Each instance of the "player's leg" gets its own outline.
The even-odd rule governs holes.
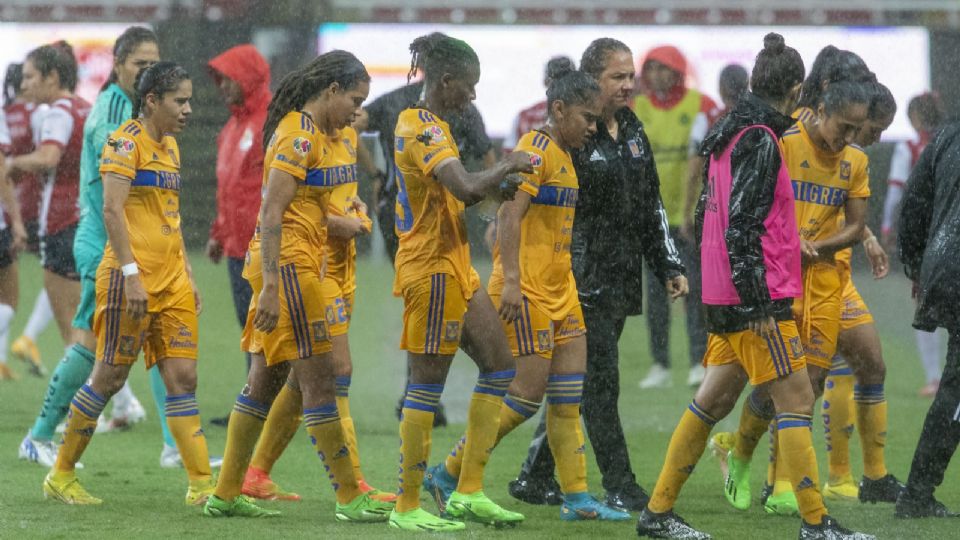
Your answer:
[[[915,337],[925,376],[925,384],[918,393],[922,397],[933,397],[936,393],[940,382],[941,372],[941,337],[938,331],[930,332],[919,330],[915,330]]]
[[[853,480],[850,464],[849,444],[854,428],[854,409],[853,400],[854,376],[841,350],[836,356],[826,381],[821,408],[828,457],[829,477],[823,488],[825,498],[856,499],[858,492],[857,484]],[[843,343],[845,332],[840,334],[840,343]]]
[[[18,271],[18,265],[11,247],[12,239],[9,229],[0,231],[0,381],[14,379],[15,376],[7,364],[7,351],[10,327],[18,301],[19,294]]]
[[[43,288],[39,292],[36,298],[30,315],[22,333],[11,345],[11,353],[17,358],[29,364],[32,374],[43,377],[44,369],[41,360],[39,349],[36,344],[38,337],[53,319],[53,312],[47,290]]]
[[[50,304],[64,345],[71,343],[72,331],[72,323],[80,298],[80,287],[79,278],[73,253],[73,248],[76,225],[55,234],[45,237],[43,261],[44,273],[44,286],[50,298]]]
[[[640,389],[659,388],[672,386],[672,380],[670,372],[669,331],[671,318],[670,305],[665,286],[649,268],[645,268],[646,274],[646,308],[645,316],[650,337],[650,352],[653,362],[646,376],[639,383]]]

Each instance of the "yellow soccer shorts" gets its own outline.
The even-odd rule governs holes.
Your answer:
[[[96,308],[94,318],[93,330],[97,337],[97,360],[112,365],[129,365],[134,364],[142,348],[144,353],[146,368],[149,369],[159,361],[169,358],[197,359],[198,324],[194,294],[187,275],[183,273],[161,293],[148,295],[147,314],[139,320],[135,320],[127,315],[124,288],[124,278],[119,268],[111,268],[101,265],[96,274]]]
[[[331,352],[332,346],[330,331],[327,324],[326,307],[327,303],[323,294],[320,274],[314,268],[291,263],[280,266],[279,279],[280,313],[277,325],[272,332],[266,333],[255,329],[254,324],[257,303],[262,287],[262,277],[258,272],[249,279],[253,293],[250,307],[241,339],[241,346],[244,351],[264,355],[268,366],[288,361],[308,358]]]
[[[842,285],[841,298],[841,311],[839,327],[840,332],[846,331],[861,325],[872,323],[874,322],[872,315],[853,282],[849,266],[842,266],[840,270],[840,276]]]
[[[725,334],[708,334],[707,347],[703,362],[704,366],[718,366],[739,363],[748,375],[751,385],[756,386],[788,375],[806,367],[804,352],[797,325],[794,320],[778,321],[776,336],[770,340],[749,330]]]
[[[437,273],[413,281],[401,291],[404,303],[403,330],[401,335],[400,348],[414,354],[452,355],[458,350],[469,298],[457,280],[450,274]]]
[[[520,316],[514,322],[502,324],[514,357],[518,357],[536,354],[548,360],[552,359],[554,348],[569,342],[575,338],[587,334],[581,307],[579,303],[564,316],[558,320],[553,319],[550,315],[531,303],[524,297]],[[490,295],[495,306],[499,309],[501,297],[497,295]]]
[[[799,329],[805,357],[808,364],[829,370],[832,364],[832,360],[837,348],[837,342],[840,326],[842,284],[839,270],[833,263],[816,263],[803,270],[803,296],[794,300],[793,313]]]
[[[352,311],[354,292],[344,293],[339,281],[327,275],[322,281],[321,288],[325,304],[324,309],[328,330],[331,337],[347,334]]]

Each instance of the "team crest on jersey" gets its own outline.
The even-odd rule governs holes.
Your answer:
[[[637,158],[641,157],[641,151],[639,146],[636,140],[630,139],[627,144],[633,158]]]
[[[123,155],[128,155],[135,149],[135,145],[132,140],[121,137],[119,138],[110,140],[108,143],[110,145],[119,153]]]
[[[343,139],[343,144],[347,151],[351,157],[356,157],[356,151],[353,147],[351,143],[350,139]]]
[[[445,324],[444,337],[444,341],[450,342],[459,341],[460,339],[460,321],[447,321]]]
[[[292,146],[295,152],[302,157],[306,157],[309,153],[312,147],[310,141],[305,138],[298,137],[292,142]]]
[[[799,358],[803,356],[804,351],[799,337],[792,337],[789,341],[790,346],[792,354],[794,358]]]
[[[846,181],[850,181],[852,167],[850,162],[846,160],[842,160],[840,163],[839,174],[841,180]]]

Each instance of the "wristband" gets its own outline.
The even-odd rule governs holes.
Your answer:
[[[122,275],[125,277],[136,275],[139,273],[138,267],[137,267],[136,263],[129,263],[121,267]]]

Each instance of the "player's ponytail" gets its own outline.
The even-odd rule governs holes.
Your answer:
[[[751,91],[760,98],[778,102],[788,96],[793,88],[804,80],[805,70],[802,59],[795,49],[786,45],[782,35],[775,33],[768,33],[764,39],[764,48],[757,54],[750,80]]]
[[[118,81],[116,66],[123,64],[132,53],[143,43],[158,43],[157,37],[153,31],[147,28],[139,26],[130,26],[116,40],[114,45],[113,52],[114,67],[109,76],[100,89],[101,92],[105,90],[112,84]]]
[[[430,34],[416,38],[409,46],[411,54],[411,65],[407,76],[408,82],[416,75],[418,71],[423,71],[426,81],[431,82],[447,73],[459,78],[464,76],[470,68],[479,67],[479,59],[475,51],[466,42],[439,32],[435,32]]]
[[[859,83],[876,83],[876,77],[869,69],[864,61],[856,54],[850,51],[840,49],[829,44],[819,52],[811,67],[810,74],[803,83],[800,103],[800,107],[814,108],[821,100],[824,90],[831,84],[844,81]]]
[[[141,116],[144,99],[148,94],[153,94],[162,100],[164,94],[175,90],[182,81],[191,79],[189,75],[184,68],[174,62],[163,61],[140,70],[137,75],[134,86],[132,118],[136,119]]]

